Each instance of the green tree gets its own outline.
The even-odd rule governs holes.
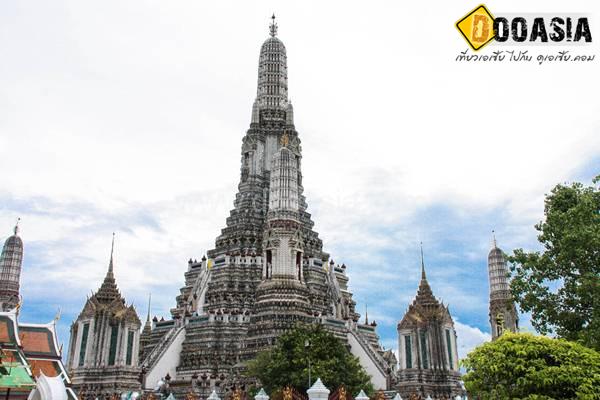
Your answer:
[[[343,385],[350,394],[354,395],[362,389],[369,392],[373,390],[369,376],[364,370],[357,359],[341,341],[319,325],[298,325],[278,338],[276,344],[271,350],[259,353],[256,358],[247,364],[247,375],[258,379],[264,386],[268,393],[281,389],[289,385],[300,391],[306,391],[308,387],[308,367],[310,359],[312,383],[318,378],[332,391]]]
[[[539,233],[538,238],[543,247],[544,252],[527,252],[522,249],[516,249],[511,257],[513,277],[511,284],[511,291],[521,310],[531,313],[532,324],[542,334],[555,333],[560,337],[579,342],[600,351],[600,190],[596,187],[586,187],[580,183],[574,183],[570,185],[557,185],[545,199],[545,220],[534,226]],[[600,175],[593,180],[596,185],[600,180]]]
[[[473,350],[462,362],[467,372],[463,377],[467,390],[472,398],[478,398],[482,400],[515,399],[542,400],[553,399],[580,399],[585,400],[600,399],[600,353],[574,342],[529,334],[519,334],[505,333],[495,341],[486,343]]]

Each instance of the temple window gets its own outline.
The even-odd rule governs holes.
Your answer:
[[[108,364],[111,365],[115,365],[116,353],[117,346],[118,332],[118,326],[112,326],[111,329],[110,339],[109,352],[109,357]]]
[[[406,368],[412,368],[412,339],[410,335],[405,335],[404,338],[405,350],[405,354]]]
[[[453,360],[451,334],[450,328],[445,330],[446,337],[446,341],[448,356],[449,363],[449,367],[452,371],[454,365]]]
[[[128,334],[127,347],[126,360],[126,364],[128,365],[132,365],[133,342],[134,338],[134,331],[129,331]]]
[[[429,364],[427,346],[427,334],[426,330],[421,330],[420,333],[421,356],[422,362],[422,368],[427,369],[429,368]]]
[[[89,323],[85,323],[83,327],[82,337],[81,342],[79,356],[79,360],[78,364],[79,366],[83,366],[84,365],[87,342],[89,331]]]

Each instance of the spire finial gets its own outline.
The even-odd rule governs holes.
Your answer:
[[[278,27],[276,23],[275,22],[275,14],[273,14],[271,18],[272,20],[271,24],[270,25],[270,35],[271,37],[275,37],[277,35],[277,31]]]
[[[149,293],[148,307],[147,316],[147,321],[145,322],[149,322],[150,320],[151,301],[151,293]]]
[[[424,263],[423,246],[422,242],[420,242],[421,260],[421,278],[422,280],[426,280],[426,276]]]
[[[109,265],[109,269],[108,271],[109,273],[113,273],[113,258],[114,248],[115,234],[113,231],[112,237],[111,252]]]
[[[14,235],[17,235],[19,230],[19,227],[20,217],[18,217],[14,228]]]
[[[492,248],[497,248],[497,243],[495,234],[495,230],[492,230]]]
[[[368,319],[368,305],[369,304],[365,303],[365,325],[368,325],[369,324]]]

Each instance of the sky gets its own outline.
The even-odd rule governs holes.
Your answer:
[[[211,248],[231,209],[239,180],[241,140],[249,126],[256,85],[259,48],[267,36],[271,13],[277,16],[280,37],[287,47],[290,95],[303,148],[303,184],[316,229],[335,262],[345,263],[359,312],[367,307],[385,348],[397,348],[396,325],[417,292],[422,241],[428,278],[435,295],[449,305],[457,327],[460,356],[489,338],[487,260],[493,229],[500,247],[509,254],[515,248],[538,250],[534,225],[543,218],[543,198],[557,183],[579,181],[589,184],[600,171],[600,84],[597,60],[586,63],[458,63],[455,58],[468,47],[453,24],[479,3],[460,1],[409,2],[169,1],[5,0],[0,7],[0,241],[9,236],[18,216],[26,249],[21,284],[23,298],[22,321],[49,322],[60,309],[59,338],[67,349],[70,325],[82,309],[87,296],[99,287],[108,267],[112,233],[116,231],[115,274],[121,292],[145,319],[148,294],[152,293],[151,315],[167,317],[182,284],[189,257],[199,259]],[[528,1],[485,2],[492,13],[586,13],[590,18],[593,38],[598,35],[598,1]],[[573,54],[600,54],[597,39],[591,45],[566,47]],[[558,47],[518,47],[533,54],[558,52]],[[511,49],[490,44],[482,53]],[[521,326],[531,331],[528,315],[521,315]]]

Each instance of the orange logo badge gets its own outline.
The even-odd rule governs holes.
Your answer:
[[[477,51],[493,40],[495,36],[494,29],[494,18],[486,7],[482,4],[470,12],[456,23],[456,27],[470,45],[473,50]]]

